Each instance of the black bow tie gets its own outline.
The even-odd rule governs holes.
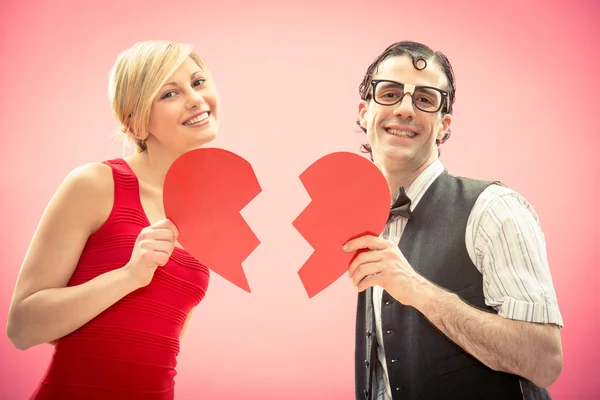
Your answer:
[[[410,208],[411,202],[410,198],[407,196],[405,190],[403,186],[401,186],[395,199],[393,203],[390,208],[390,213],[388,219],[388,223],[393,217],[398,215],[408,219],[412,218],[411,217],[411,212]]]

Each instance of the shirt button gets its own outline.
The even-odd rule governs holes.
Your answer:
[[[397,243],[399,241],[399,237],[398,236],[394,236],[393,239],[393,241]]]

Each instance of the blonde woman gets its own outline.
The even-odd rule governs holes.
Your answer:
[[[174,395],[174,378],[180,338],[192,310],[203,298],[209,281],[209,271],[179,246],[177,229],[165,216],[162,204],[162,189],[167,169],[177,157],[214,139],[218,130],[219,96],[210,73],[190,46],[166,41],[150,41],[136,44],[119,56],[111,72],[109,91],[114,115],[126,135],[135,142],[138,151],[130,157],[85,165],[71,172],[56,192],[41,219],[19,273],[8,316],[7,334],[17,348],[24,349],[43,343],[55,343],[54,353],[46,374],[31,399],[172,399]]]

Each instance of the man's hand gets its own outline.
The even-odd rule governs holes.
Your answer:
[[[498,315],[479,310],[463,301],[456,295],[432,283],[414,271],[395,243],[370,235],[351,240],[342,249],[348,252],[363,250],[350,265],[348,274],[359,292],[369,287],[379,285],[402,304],[415,307],[435,326],[451,340],[492,369],[522,376],[541,387],[546,387],[553,383],[560,373],[562,366],[562,349],[559,330],[554,324],[541,324],[507,319]]]
[[[367,250],[360,253],[349,266],[348,275],[359,292],[373,286],[380,286],[399,302],[405,305],[414,306],[419,303],[425,290],[432,284],[416,272],[408,262],[395,243],[369,234],[352,240],[344,245],[343,250],[347,252],[353,252],[359,250]]]

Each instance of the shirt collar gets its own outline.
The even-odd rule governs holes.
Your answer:
[[[407,196],[411,199],[411,204],[410,208],[412,212],[427,190],[431,185],[444,170],[444,167],[441,161],[437,159],[420,174],[408,188],[406,191]]]

